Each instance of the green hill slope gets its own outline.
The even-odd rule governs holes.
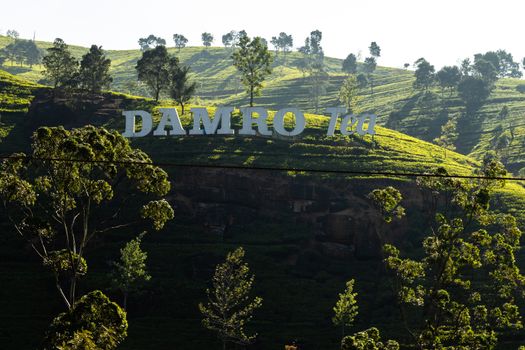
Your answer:
[[[436,87],[433,91],[432,98],[423,101],[420,94],[412,89],[413,72],[395,68],[379,67],[373,75],[375,89],[372,97],[367,89],[362,91],[362,109],[372,111],[380,116],[380,124],[424,140],[431,141],[440,135],[442,126],[450,115],[464,110],[462,103],[456,94],[442,94]],[[498,140],[506,130],[512,136],[508,146],[497,150],[505,163],[514,173],[525,166],[525,157],[522,152],[525,145],[525,124],[522,118],[525,112],[525,94],[517,90],[517,86],[525,84],[523,80],[515,79],[501,79],[489,99],[476,115],[465,118],[460,122],[460,132],[456,145],[458,151],[478,159],[489,150],[497,148]],[[187,47],[179,51],[171,47],[170,52],[178,56],[183,63],[191,66],[194,80],[198,83],[197,99],[200,103],[220,105],[245,105],[247,100],[237,72],[231,63],[231,50],[215,47],[205,50],[201,47]],[[292,51],[286,58],[279,57],[275,60],[273,73],[266,82],[262,95],[255,100],[258,105],[276,109],[286,106],[296,106],[307,111],[312,111],[308,81],[300,69],[301,54]],[[112,61],[111,71],[114,77],[112,90],[143,95],[148,95],[147,89],[136,81],[135,65],[141,54],[139,50],[110,50],[106,52]],[[337,94],[345,75],[340,71],[341,59],[326,58],[325,63],[329,78],[326,93],[322,98],[321,107],[339,105]],[[42,79],[41,66],[21,67],[7,63],[3,68],[14,74],[36,82]],[[87,51],[85,47],[71,46],[71,50],[78,58]],[[498,118],[498,113],[504,106],[508,106],[510,113],[504,120]],[[0,36],[0,47],[8,45],[10,38]],[[37,42],[40,47],[45,48],[51,45],[46,42]]]
[[[424,223],[418,206],[421,201],[413,182],[402,176],[394,177],[287,171],[223,169],[219,166],[283,168],[353,171],[422,172],[440,166],[455,174],[470,174],[479,163],[474,159],[384,127],[376,127],[376,136],[326,137],[328,117],[307,113],[307,130],[298,138],[225,136],[147,137],[134,139],[132,144],[147,152],[169,172],[173,187],[168,199],[176,205],[176,218],[160,232],[150,232],[144,240],[143,249],[148,252],[148,266],[152,279],[141,295],[131,295],[128,304],[129,336],[121,348],[131,350],[154,349],[162,350],[208,348],[217,348],[215,337],[202,329],[197,304],[206,299],[204,294],[215,264],[223,259],[226,252],[242,245],[246,250],[251,270],[256,274],[255,292],[264,298],[263,307],[256,315],[254,324],[264,349],[282,348],[286,341],[298,338],[312,349],[338,349],[340,330],[331,324],[332,308],[347,279],[356,278],[361,313],[355,329],[364,329],[372,324],[380,328],[385,337],[399,337],[403,334],[384,270],[377,257],[368,257],[366,249],[374,239],[370,205],[365,198],[371,189],[388,185],[400,187],[404,195],[407,217],[393,231],[402,246],[408,250],[419,246]],[[7,349],[35,349],[53,316],[62,308],[50,277],[6,223],[0,219],[1,238],[0,291],[0,344]],[[21,98],[25,102],[2,112],[0,154],[29,149],[29,135],[40,125],[80,126],[89,123],[123,131],[122,109],[153,109],[155,121],[159,120],[158,108],[172,105],[121,94],[108,93],[100,97],[91,109],[76,109],[83,101],[51,101],[48,90],[0,71],[0,93],[12,99]],[[132,231],[112,232],[95,242],[88,252],[89,273],[81,283],[81,292],[101,288],[114,300],[120,300],[120,294],[109,290],[110,261],[116,259],[122,246],[145,227],[134,226]],[[493,204],[516,215],[525,224],[525,188],[519,183],[511,182],[497,194]],[[216,233],[231,216],[233,223],[229,229]],[[183,125],[187,130],[191,122],[189,113],[182,116]],[[233,118],[234,129],[239,127],[240,119],[237,113]],[[191,165],[207,165],[211,168],[192,168]],[[523,262],[523,253],[518,251],[517,257]],[[336,222],[331,226],[322,220]]]

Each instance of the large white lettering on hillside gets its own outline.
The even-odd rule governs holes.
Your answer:
[[[235,130],[231,128],[231,118],[234,107],[218,107],[213,118],[211,118],[206,108],[190,108],[193,115],[193,127],[187,132],[182,126],[180,118],[175,108],[160,108],[161,119],[153,133],[154,136],[208,135],[230,135],[235,134]],[[268,111],[261,107],[247,107],[239,109],[242,115],[242,128],[238,130],[238,135],[258,135],[271,136],[275,134],[291,137],[298,136],[306,129],[306,119],[303,113],[297,108],[284,108],[276,112],[273,118],[273,131],[268,127]],[[339,107],[332,107],[325,111],[331,115],[328,126],[327,135],[334,136],[339,122],[339,131],[344,135],[351,135],[355,133],[359,135],[375,134],[376,115],[371,114],[359,115],[348,114],[345,108]],[[151,133],[153,129],[153,121],[151,113],[143,111],[123,111],[125,119],[125,130],[122,136],[131,138],[143,137]],[[295,122],[289,131],[285,126],[285,118],[288,114]],[[140,118],[140,129],[137,131],[137,118]],[[367,129],[363,128],[368,120]]]

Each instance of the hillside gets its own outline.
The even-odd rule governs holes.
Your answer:
[[[205,298],[204,294],[214,267],[228,251],[242,245],[246,250],[251,270],[256,274],[255,292],[264,298],[263,307],[257,314],[254,323],[264,349],[281,348],[285,342],[298,337],[310,349],[337,349],[340,331],[331,322],[333,304],[348,278],[356,278],[360,307],[360,317],[355,329],[362,329],[372,323],[380,328],[386,336],[403,334],[380,258],[377,230],[382,229],[366,196],[373,188],[394,185],[402,191],[408,217],[393,225],[389,239],[411,254],[421,243],[425,221],[421,214],[423,199],[411,178],[289,171],[226,169],[220,166],[360,171],[421,172],[440,166],[455,174],[470,174],[479,163],[474,159],[384,127],[376,127],[376,136],[326,137],[328,117],[307,113],[307,130],[298,138],[228,136],[146,137],[133,140],[133,145],[146,151],[169,172],[173,188],[168,197],[176,209],[176,218],[161,231],[147,233],[143,249],[148,252],[148,268],[153,278],[142,295],[131,295],[129,302],[129,335],[122,350],[215,348],[217,344],[213,335],[203,331],[196,305]],[[123,131],[122,109],[154,110],[172,105],[167,102],[157,104],[150,100],[118,93],[106,93],[93,101],[53,99],[49,90],[0,71],[0,93],[15,99],[21,90],[20,98],[25,102],[2,112],[0,155],[28,149],[31,132],[41,125],[63,125],[67,128],[91,124]],[[36,347],[52,317],[61,306],[50,278],[27,248],[4,221],[0,220],[1,237],[0,294],[0,344],[10,349],[28,349]],[[145,227],[138,226],[129,231],[112,232],[94,243],[88,254],[89,274],[81,284],[82,292],[100,287],[116,301],[120,294],[110,290],[108,274],[120,248]],[[512,213],[525,225],[525,189],[521,183],[510,182],[496,194],[493,206]],[[184,114],[181,121],[186,128],[190,125],[190,114]],[[237,113],[232,120],[234,128],[239,127],[240,119]],[[525,254],[521,250],[516,256],[523,265]],[[190,165],[210,166],[196,169]]]
[[[372,97],[367,89],[362,91],[361,108],[379,114],[381,124],[426,141],[431,141],[440,135],[442,126],[450,115],[464,110],[462,103],[456,94],[441,93],[437,87],[432,92],[431,98],[423,99],[421,94],[412,89],[413,72],[395,68],[379,67],[373,75],[375,89]],[[515,173],[525,166],[525,157],[522,152],[525,145],[525,123],[521,120],[525,112],[525,96],[523,88],[517,87],[525,84],[521,79],[501,79],[489,99],[476,115],[463,118],[459,125],[460,133],[455,145],[459,152],[479,159],[489,150],[497,148],[498,138],[511,136],[508,146],[497,151],[509,169]],[[230,62],[231,50],[215,47],[205,50],[201,47],[186,47],[179,51],[174,48],[169,49],[171,53],[177,55],[184,64],[191,66],[194,80],[198,83],[196,102],[211,105],[244,105],[247,101],[238,74]],[[309,96],[309,84],[299,67],[301,56],[298,52],[290,52],[285,59],[280,56],[274,62],[273,74],[267,81],[262,95],[256,99],[256,104],[273,109],[289,106],[296,106],[308,111],[313,111]],[[110,50],[106,52],[112,61],[112,73],[114,77],[113,90],[128,93],[147,95],[148,91],[143,85],[137,84],[134,67],[141,54],[139,50]],[[337,94],[345,75],[340,71],[341,60],[327,57],[325,61],[329,79],[325,95],[322,99],[321,107],[338,106]],[[28,67],[11,66],[8,62],[3,68],[14,74],[36,82],[42,79],[40,66]],[[87,51],[85,47],[71,46],[72,51],[78,58]],[[509,108],[509,115],[502,119],[497,116],[504,105]],[[9,38],[0,36],[0,48],[8,44]],[[37,42],[41,48],[49,47],[50,43]]]

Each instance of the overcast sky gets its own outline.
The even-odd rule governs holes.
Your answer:
[[[31,38],[35,32],[37,40],[52,40],[56,37],[60,37],[70,44],[86,45],[97,44],[107,49],[138,49],[137,39],[152,33],[167,39],[168,45],[173,46],[172,35],[179,32],[189,38],[189,45],[201,45],[200,34],[205,31],[212,33],[215,37],[214,45],[221,46],[221,35],[231,30],[245,29],[250,36],[261,36],[269,39],[282,31],[293,35],[295,48],[301,46],[311,30],[320,29],[323,34],[322,45],[327,56],[343,58],[350,52],[367,55],[369,43],[375,40],[382,49],[379,65],[401,67],[406,62],[412,63],[420,57],[424,57],[438,68],[444,65],[456,64],[458,60],[482,51],[504,49],[512,53],[520,63],[525,55],[524,25],[525,9],[525,0],[502,0],[496,1],[476,0],[380,0],[337,0],[263,0],[259,1],[237,0],[149,0],[145,1],[127,0],[31,0],[17,1],[7,0],[2,2],[0,17],[0,32],[4,34],[7,29],[17,29],[23,38]]]

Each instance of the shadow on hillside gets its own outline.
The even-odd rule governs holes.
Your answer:
[[[406,99],[400,108],[391,112],[385,126],[392,129],[408,134],[426,141],[431,141],[440,135],[442,125],[446,122],[448,114],[447,109],[443,107],[441,99],[438,95],[431,92],[421,92],[413,95]]]
[[[21,74],[32,71],[33,70],[29,67],[25,66],[2,66],[2,69],[14,75]]]
[[[404,128],[401,125],[404,120],[407,116],[411,114],[412,110],[415,108],[417,101],[419,97],[418,95],[414,95],[404,100],[405,101],[399,110],[394,110],[396,111],[391,112],[385,125],[386,127],[394,130],[401,131],[400,128]]]
[[[463,113],[462,114],[458,121],[457,129],[458,135],[456,143],[456,152],[464,154],[469,154],[477,144],[479,144],[481,139],[482,133],[482,124],[484,119],[484,115],[479,111],[481,107],[476,110]]]

